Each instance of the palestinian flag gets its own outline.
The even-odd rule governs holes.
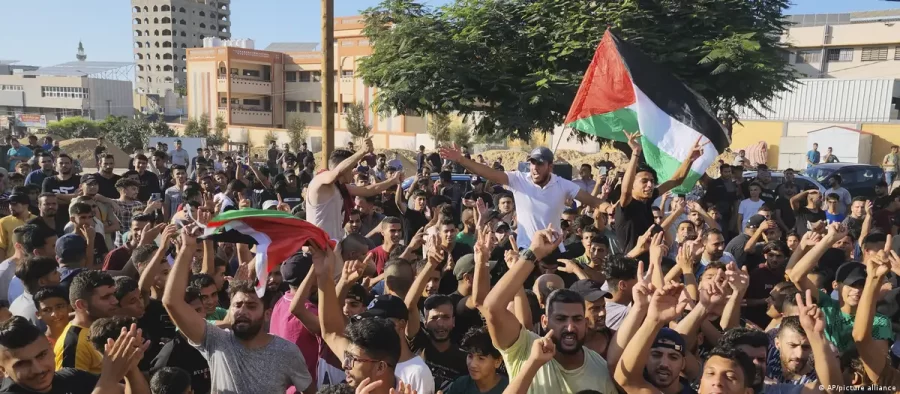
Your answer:
[[[204,238],[210,238],[218,242],[227,242],[256,244],[255,262],[258,281],[256,289],[260,298],[264,294],[266,282],[270,271],[296,253],[310,240],[321,249],[334,246],[327,233],[319,227],[281,211],[244,208],[245,209],[227,211],[214,217],[206,226]]]
[[[674,191],[684,193],[688,192],[705,171],[731,143],[724,127],[711,111],[705,101],[665,69],[656,64],[638,49],[607,30],[596,51],[565,121],[566,125],[585,133],[626,143],[627,138],[624,132],[633,133],[640,130],[644,157],[648,165],[656,171],[660,182],[670,179],[679,167],[689,156],[695,143],[700,139],[706,144],[704,154],[694,162],[684,183]]]

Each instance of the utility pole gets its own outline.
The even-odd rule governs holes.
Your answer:
[[[334,147],[334,134],[335,130],[334,117],[334,75],[333,71],[334,67],[334,0],[321,0],[322,10],[322,51],[321,76],[322,122],[322,137],[324,165],[327,169],[329,159]]]

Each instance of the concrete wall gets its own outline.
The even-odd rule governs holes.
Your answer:
[[[880,163],[885,155],[890,152],[891,145],[900,145],[900,124],[863,124],[861,130],[866,132],[872,134],[871,163]]]
[[[781,137],[784,137],[784,130],[785,126],[784,122],[774,121],[744,121],[743,124],[736,124],[733,128],[731,150],[736,151],[755,145],[761,141],[765,141],[768,146],[767,162],[770,166],[774,166],[778,161],[780,150]]]
[[[134,113],[133,94],[132,83],[129,81],[107,80],[90,78],[86,78],[85,81],[89,90],[89,105],[96,119],[103,119],[110,115],[131,117]]]

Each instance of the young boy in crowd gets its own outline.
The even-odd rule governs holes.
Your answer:
[[[51,346],[55,345],[57,340],[64,330],[69,321],[69,315],[72,311],[68,300],[68,296],[62,287],[58,286],[41,288],[34,296],[34,302],[37,309],[37,316],[47,327],[45,334],[50,342]]]

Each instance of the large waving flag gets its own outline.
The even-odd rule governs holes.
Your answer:
[[[660,182],[670,179],[679,167],[689,156],[697,139],[711,143],[704,147],[704,154],[694,162],[684,183],[674,191],[687,193],[721,152],[730,145],[730,139],[723,125],[712,113],[705,101],[666,70],[655,63],[638,49],[622,40],[607,30],[596,51],[565,122],[568,126],[588,134],[624,142],[628,140],[624,133],[641,132],[643,152],[647,164],[656,171]]]
[[[312,224],[282,211],[245,208],[225,212],[216,216],[207,224],[204,236],[222,242],[231,242],[256,244],[255,262],[258,281],[256,288],[258,295],[263,297],[269,272],[297,252],[310,241],[322,249],[333,247],[333,243],[326,232]]]

